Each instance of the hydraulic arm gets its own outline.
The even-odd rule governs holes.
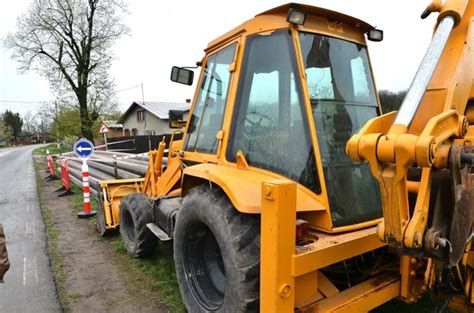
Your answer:
[[[371,120],[347,143],[346,151],[354,161],[368,160],[372,173],[379,183],[382,199],[384,220],[378,227],[378,236],[389,245],[397,248],[403,254],[420,257],[424,255],[455,267],[462,261],[468,272],[472,266],[466,259],[471,258],[470,245],[474,209],[473,178],[470,168],[472,161],[472,143],[474,132],[473,112],[474,108],[474,54],[474,1],[447,0],[443,5],[440,0],[432,2],[422,15],[423,19],[432,12],[439,12],[438,23],[431,43],[398,113],[392,112]],[[470,290],[472,282],[466,281],[466,291]],[[426,282],[432,281],[428,268]]]

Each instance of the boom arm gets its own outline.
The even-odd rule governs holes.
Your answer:
[[[467,0],[449,0],[443,5],[438,1],[434,1],[425,12],[440,11],[437,28],[431,44],[398,114],[390,113],[371,120],[348,142],[346,149],[354,161],[369,160],[372,173],[379,182],[381,191],[384,219],[378,230],[378,235],[382,240],[395,247],[420,251],[425,254],[447,260],[446,253],[451,263],[459,261],[462,252],[453,257],[450,252],[436,252],[438,246],[449,243],[449,229],[433,229],[436,220],[434,216],[437,199],[432,199],[434,184],[439,188],[438,178],[444,169],[450,171],[452,176],[462,167],[449,161],[462,159],[452,154],[464,154],[464,149],[451,149],[457,138],[464,145],[467,141],[466,134],[474,122],[466,119],[465,114],[473,109],[474,104],[468,101],[474,99],[473,79],[474,21],[474,2]],[[470,219],[464,228],[465,236],[469,235],[471,224]],[[409,193],[416,195],[416,203],[410,206]],[[417,175],[422,177],[416,179],[410,178],[413,169],[417,169]],[[456,200],[451,209],[456,210]]]

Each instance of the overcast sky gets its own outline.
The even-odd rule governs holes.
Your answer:
[[[193,96],[194,88],[169,82],[170,70],[173,65],[188,66],[202,59],[204,49],[210,41],[261,12],[288,2],[279,0],[239,1],[208,0],[192,1],[177,0],[173,1],[130,0],[126,22],[131,30],[131,35],[121,38],[112,49],[116,59],[111,69],[111,75],[115,80],[118,100],[123,111],[131,102],[142,98],[140,83],[144,86],[145,101],[172,101],[181,102]],[[419,16],[430,1],[418,0],[403,0],[395,2],[371,0],[315,0],[300,2],[333,10],[357,17],[383,30],[385,38],[383,42],[377,43],[369,42],[369,49],[376,82],[378,88],[396,91],[408,88],[429,42],[435,20],[434,16],[422,21]],[[0,48],[0,112],[9,109],[19,112],[36,111],[41,104],[33,102],[53,100],[53,96],[45,79],[35,73],[21,75],[16,72],[17,63],[10,58],[10,52]],[[16,29],[16,16],[26,11],[32,0],[14,0],[0,3],[0,39]],[[13,103],[7,101],[18,101]]]

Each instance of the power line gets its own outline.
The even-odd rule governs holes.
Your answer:
[[[28,104],[28,103],[32,104],[36,103],[37,104],[42,104],[46,102],[48,102],[51,100],[37,101],[33,101],[15,100],[1,100],[0,98],[0,102],[7,103],[11,103]]]
[[[15,106],[1,105],[0,103],[0,108],[4,108],[8,109],[11,108],[16,110],[23,109],[38,109],[42,107],[38,105],[27,105]]]
[[[116,91],[116,93],[118,93],[129,90],[136,88],[141,86],[141,84],[140,84],[133,86],[129,87],[119,90]]]

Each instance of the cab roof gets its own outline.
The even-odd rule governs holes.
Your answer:
[[[361,20],[356,18],[339,12],[304,4],[292,3],[289,3],[282,5],[263,12],[255,16],[268,15],[274,15],[283,13],[287,13],[290,8],[294,8],[305,12],[310,15],[314,15],[321,16],[328,18],[334,19],[347,24],[352,25],[363,30],[365,32],[366,32],[374,28],[373,26]]]
[[[218,45],[227,39],[245,31],[247,26],[253,22],[257,18],[268,15],[281,16],[287,14],[290,8],[298,9],[305,12],[309,15],[318,16],[330,19],[333,19],[352,26],[365,32],[375,28],[373,26],[361,20],[345,14],[327,9],[304,4],[294,3],[288,3],[283,5],[276,7],[258,14],[253,18],[243,23],[237,27],[222,35],[209,43],[206,51]]]

